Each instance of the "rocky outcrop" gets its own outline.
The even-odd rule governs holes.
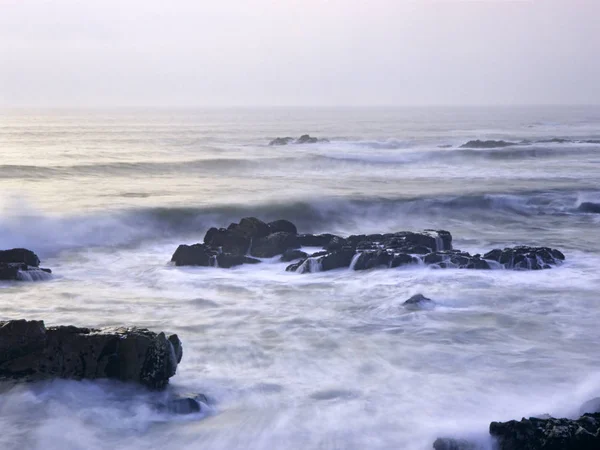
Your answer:
[[[50,278],[51,269],[39,268],[40,260],[36,254],[30,250],[21,248],[0,251],[0,280],[8,280],[29,281],[44,280]]]
[[[410,265],[422,265],[434,268],[487,269],[498,268],[520,270],[531,270],[548,269],[561,263],[566,258],[560,251],[546,247],[527,247],[523,246],[492,250],[484,255],[465,252],[453,248],[451,234],[444,230],[427,230],[418,233],[405,231],[385,234],[354,235],[343,237],[330,234],[298,234],[296,226],[287,220],[279,220],[267,223],[251,216],[225,228],[210,228],[204,238],[204,243],[189,245],[180,245],[171,258],[177,266],[194,265],[226,268],[244,264],[261,262],[258,258],[270,258],[280,255],[283,262],[293,262],[285,270],[292,272],[307,273],[345,268],[361,271],[379,268],[393,268]],[[309,254],[307,246],[322,249]]]
[[[325,143],[330,141],[327,139],[320,139],[306,134],[301,136],[297,139],[290,137],[279,137],[272,140],[269,144],[270,146],[274,146],[292,144],[302,144]]]
[[[140,383],[154,389],[164,388],[174,374],[183,354],[181,340],[175,335],[167,336],[163,333],[156,333],[140,328],[106,328],[98,329],[69,326],[46,327],[43,321],[12,320],[0,323],[0,379],[12,379],[32,381],[50,378],[87,379],[107,378]]]
[[[426,297],[422,294],[415,294],[402,304],[408,309],[430,309],[435,306],[435,302],[432,300]]]
[[[586,414],[577,419],[532,418],[506,422],[492,422],[489,429],[491,435],[497,439],[498,450],[595,450],[600,448],[600,413]]]

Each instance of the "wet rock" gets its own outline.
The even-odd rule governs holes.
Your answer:
[[[584,202],[579,205],[578,210],[582,212],[600,214],[600,203],[586,202]]]
[[[492,422],[489,429],[492,436],[496,438],[499,450],[591,450],[600,448],[600,414],[585,414],[577,420],[548,418],[544,419],[532,418],[506,422]]]
[[[380,250],[375,252],[361,252],[356,260],[354,267],[353,266],[354,270],[368,270],[373,268],[382,267],[389,267],[393,259],[393,255],[384,250]]]
[[[51,270],[46,268],[39,268],[40,261],[37,255],[30,250],[21,248],[0,251],[0,280],[36,281],[41,280],[45,280],[50,278]]]
[[[391,268],[414,264],[418,264],[419,263],[419,259],[415,257],[408,254],[402,253],[401,253],[394,256],[391,263]]]
[[[256,264],[261,262],[260,260],[243,255],[221,253],[217,255],[216,259],[217,263],[217,267],[222,268],[230,268],[244,264]]]
[[[217,253],[205,244],[195,244],[193,245],[180,245],[172,256],[171,261],[175,263],[176,266],[210,266],[214,265],[214,259]]]
[[[437,438],[432,447],[436,450],[479,450],[479,447],[475,444],[466,440],[461,439],[445,438]]]
[[[283,254],[280,259],[283,262],[290,262],[299,259],[306,259],[308,256],[308,254],[300,250],[294,249],[287,249]]]
[[[495,249],[483,255],[483,259],[490,260],[498,262],[508,269],[523,270],[537,270],[550,268],[552,266],[561,264],[565,257],[560,251],[546,247],[538,247],[518,246],[510,248],[501,249]]]
[[[500,140],[472,140],[460,146],[460,148],[486,149],[495,148],[501,148],[510,146],[519,145],[517,143]]]
[[[298,240],[301,246],[306,247],[326,247],[334,238],[338,238],[340,237],[330,234],[322,234],[318,235],[308,234],[298,234]]]
[[[271,146],[275,146],[286,145],[294,141],[294,138],[290,137],[279,137],[274,139],[268,144]]]
[[[268,223],[270,233],[285,232],[295,234],[297,234],[297,228],[291,221],[281,219]]]
[[[340,268],[345,268],[349,267],[355,254],[354,250],[350,248],[340,249],[319,258],[319,262],[321,265],[321,271],[327,271],[332,270]]]
[[[435,302],[432,300],[419,293],[414,295],[404,302],[403,305],[407,307],[413,309],[430,308],[435,306]]]
[[[580,408],[580,414],[583,415],[587,413],[593,414],[594,413],[600,413],[600,397],[598,397],[590,400],[584,403]]]
[[[275,232],[267,236],[255,239],[252,242],[250,253],[253,256],[263,258],[268,258],[283,254],[286,250],[300,247],[296,233],[282,232]]]
[[[135,328],[109,328],[97,329],[69,326],[45,327],[43,321],[14,320],[0,323],[0,379],[9,379],[30,381],[51,378],[89,379],[108,378],[137,382],[152,388],[163,388],[174,374],[183,354],[181,342],[175,334],[168,337],[163,333],[155,333],[145,329]]]
[[[203,409],[203,403],[205,406],[208,402],[207,398],[202,394],[189,396],[176,396],[158,404],[157,407],[160,411],[173,414],[184,415],[200,413]]]

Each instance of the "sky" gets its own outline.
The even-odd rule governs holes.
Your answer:
[[[600,0],[158,0],[0,0],[0,107],[138,107],[277,106],[363,106],[543,104],[600,104]]]

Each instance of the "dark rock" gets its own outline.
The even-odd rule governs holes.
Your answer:
[[[171,261],[175,263],[176,266],[213,266],[215,263],[216,252],[210,249],[206,244],[196,244],[192,245],[180,245],[176,250],[172,257]]]
[[[331,234],[321,234],[319,235],[305,234],[298,235],[298,240],[301,246],[306,247],[326,247],[334,238],[339,237]]]
[[[40,261],[37,255],[30,250],[19,248],[0,251],[0,280],[36,281],[50,279],[49,275],[52,271],[49,269],[39,267]]]
[[[478,450],[478,446],[471,442],[462,439],[444,438],[437,438],[432,447],[436,450]]]
[[[594,413],[600,413],[600,397],[598,397],[590,400],[584,403],[580,408],[580,414],[583,415],[587,413],[593,414]]]
[[[532,418],[502,423],[493,421],[490,425],[490,434],[496,438],[499,450],[593,450],[600,448],[600,414],[585,414],[577,420],[548,418],[544,419]]]
[[[221,268],[229,268],[237,266],[244,264],[256,264],[261,262],[260,260],[243,255],[237,255],[233,254],[221,253],[216,256],[217,266]]]
[[[232,229],[228,229],[220,228],[222,229],[210,228],[204,238],[204,243],[208,245],[211,249],[233,254],[242,255],[246,254],[251,244],[251,238],[239,232],[233,231]]]
[[[401,266],[413,264],[417,264],[419,262],[418,258],[412,256],[408,254],[401,253],[396,255],[395,255],[391,263],[391,268],[393,268]]]
[[[348,246],[348,241],[345,239],[335,235],[325,247],[326,250],[330,252],[333,251],[342,249],[344,247]]]
[[[486,141],[478,140],[472,140],[460,146],[460,148],[473,148],[478,149],[501,148],[510,146],[519,145],[517,143],[504,141],[500,140],[496,141],[497,140],[484,140]]]
[[[308,254],[302,251],[295,249],[287,249],[283,254],[280,259],[283,262],[289,262],[293,261],[297,259],[306,259],[308,256]]]
[[[157,334],[146,329],[132,328],[110,328],[98,329],[82,328],[71,326],[45,327],[43,321],[19,321],[0,322],[0,379],[21,379],[29,381],[50,378],[94,379],[99,378],[112,378],[121,380],[138,382],[152,388],[163,388],[168,382],[169,378],[175,374],[178,362],[182,355],[182,346],[177,336],[173,335],[167,338],[164,333]]]
[[[270,233],[285,232],[295,234],[297,234],[297,229],[295,225],[291,222],[287,220],[281,219],[268,223]]]
[[[375,252],[362,252],[358,257],[354,265],[354,270],[366,270],[379,267],[389,267],[393,259],[393,255],[384,250],[380,250]]]
[[[29,266],[35,267],[39,267],[40,261],[39,257],[35,253],[30,250],[22,248],[14,248],[16,249],[4,250],[0,251],[0,263],[23,263]]]
[[[299,272],[298,268],[299,269],[307,260],[308,259],[304,259],[289,265],[286,267],[286,271],[291,272]]]
[[[279,137],[274,139],[269,143],[270,146],[285,145],[286,145],[294,141],[294,138],[290,137],[282,137],[284,138]]]
[[[327,271],[332,270],[340,268],[349,267],[351,263],[355,253],[353,249],[349,249],[343,248],[344,249],[337,250],[325,256],[321,257],[319,261],[321,264],[321,271]]]
[[[565,258],[564,254],[558,250],[545,247],[536,247],[518,246],[516,247],[506,248],[502,250],[495,249],[483,255],[483,259],[490,260],[498,262],[508,269],[525,270],[537,270],[549,268],[555,265],[559,265]]]
[[[403,305],[412,308],[424,308],[433,307],[435,304],[435,302],[421,294],[415,294],[403,303]]]
[[[282,232],[277,232],[264,237],[254,239],[251,246],[250,253],[253,256],[263,258],[267,258],[282,254],[289,249],[294,249],[300,247],[296,233]]]
[[[600,203],[586,202],[584,202],[579,205],[578,210],[582,212],[600,214]]]

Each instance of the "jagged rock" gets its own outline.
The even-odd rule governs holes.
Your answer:
[[[299,259],[306,259],[308,256],[308,254],[300,250],[294,249],[287,249],[283,254],[280,259],[283,262],[290,262]]]
[[[287,232],[276,232],[264,237],[258,238],[253,240],[250,252],[252,256],[263,258],[269,258],[283,253],[289,249],[294,249],[300,247],[297,236],[296,234]]]
[[[338,238],[340,237],[330,234],[322,234],[318,235],[308,234],[299,234],[298,237],[298,241],[302,247],[326,247],[334,238]]]
[[[415,294],[402,304],[408,308],[413,309],[430,308],[434,306],[435,302],[421,294]]]
[[[294,138],[290,137],[282,137],[284,138],[279,137],[274,139],[269,143],[270,146],[285,145],[286,145],[294,141]]]
[[[586,202],[584,202],[579,205],[578,210],[582,212],[600,214],[600,203]]]
[[[21,248],[0,251],[0,280],[8,280],[31,281],[44,280],[50,278],[51,270],[46,268],[39,268],[40,261],[38,256],[30,250]]]
[[[297,234],[297,228],[291,221],[281,219],[268,223],[270,233],[285,232],[295,234]]]
[[[545,419],[531,418],[518,421],[513,420],[505,423],[495,422],[490,423],[490,434],[497,439],[498,450],[595,450],[600,448],[600,414],[586,414],[575,420],[549,418]]]
[[[183,415],[199,413],[203,410],[202,404],[207,404],[208,402],[207,398],[202,394],[192,396],[176,396],[158,404],[157,407],[159,411],[167,412],[173,414]]]
[[[182,243],[176,250],[172,257],[171,261],[175,263],[176,266],[211,266],[215,264],[216,252],[211,249],[206,244],[183,245]]]
[[[460,148],[488,149],[491,148],[501,148],[510,146],[519,145],[518,143],[510,142],[499,140],[484,140],[486,141],[478,140],[472,140],[460,146]]]
[[[546,247],[536,247],[518,246],[510,248],[501,249],[495,249],[485,254],[482,259],[492,260],[498,262],[508,269],[535,270],[546,269],[559,264],[566,258],[560,251]]]
[[[261,262],[260,260],[243,255],[228,254],[224,253],[219,253],[216,258],[217,262],[217,267],[224,268],[229,268],[237,266],[244,264],[256,264]]]
[[[163,388],[174,374],[183,354],[181,343],[177,335],[172,335],[167,338],[164,333],[155,333],[145,329],[135,328],[111,328],[95,329],[70,326],[46,327],[43,321],[14,320],[0,323],[0,379],[19,379],[31,381],[49,378],[62,378],[83,379],[110,378],[141,383],[152,388]]]
[[[401,253],[396,255],[395,255],[392,260],[390,267],[392,268],[413,264],[418,264],[420,260],[416,257],[412,256],[408,254]]]
[[[336,269],[349,267],[351,263],[355,253],[353,249],[349,248],[343,248],[335,251],[319,258],[319,262],[321,265],[321,271],[327,271]]]
[[[374,252],[369,251],[360,253],[354,265],[354,270],[366,270],[379,267],[389,267],[393,259],[393,255],[384,250],[379,250]]]

